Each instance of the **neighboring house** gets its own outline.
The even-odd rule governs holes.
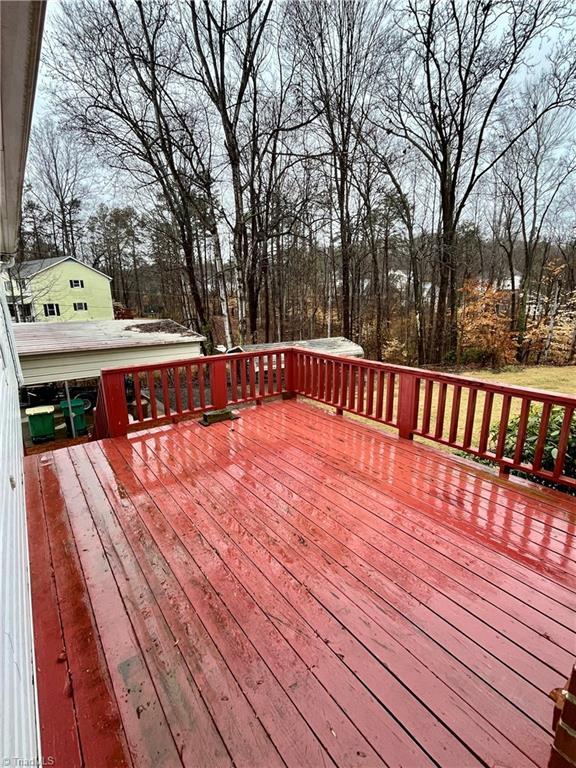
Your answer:
[[[8,304],[14,322],[60,322],[98,320],[109,320],[114,318],[114,314],[110,284],[111,277],[92,267],[72,257],[56,257],[37,260],[25,261],[15,265],[4,278]]]

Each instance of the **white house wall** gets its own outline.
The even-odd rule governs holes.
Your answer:
[[[2,699],[0,706],[0,755],[4,765],[36,765],[39,758],[39,737],[35,682],[32,616],[30,595],[29,564],[23,476],[23,454],[18,393],[18,363],[10,337],[9,314],[3,290],[0,285],[0,630],[0,688]],[[15,762],[18,757],[23,763]]]

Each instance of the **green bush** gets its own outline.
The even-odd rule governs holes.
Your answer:
[[[564,408],[560,406],[554,406],[551,410],[542,461],[542,469],[553,471],[558,453],[558,444],[565,412]],[[526,436],[521,457],[522,462],[529,463],[533,462],[541,422],[542,406],[531,406],[527,424]],[[564,474],[569,477],[576,478],[576,418],[573,414],[570,429],[564,469]],[[504,455],[510,458],[514,455],[520,420],[520,416],[515,416],[509,420],[507,428],[504,449]],[[526,472],[512,470],[512,474],[530,479],[535,482],[575,495],[576,491],[564,485],[543,479]],[[495,450],[500,424],[494,424],[491,429],[491,449]],[[483,460],[478,460],[482,463],[493,463]]]

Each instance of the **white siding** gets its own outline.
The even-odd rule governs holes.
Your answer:
[[[0,756],[5,761],[10,758],[19,758],[22,765],[37,765],[40,753],[38,719],[35,684],[32,618],[30,593],[28,547],[23,477],[23,455],[18,396],[19,369],[10,327],[9,315],[2,286],[0,286],[0,697]]]
[[[24,383],[28,385],[75,379],[94,378],[98,376],[103,368],[122,367],[187,359],[201,355],[200,341],[177,344],[96,350],[84,352],[21,356],[21,361]]]

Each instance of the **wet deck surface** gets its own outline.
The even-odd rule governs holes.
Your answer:
[[[546,766],[550,751],[552,703],[546,692],[565,683],[576,650],[576,502],[560,495],[499,480],[446,456],[299,402],[279,402],[244,410],[240,419],[203,428],[192,422],[25,458],[39,695],[44,758],[55,757],[56,766],[263,766],[479,766]]]

